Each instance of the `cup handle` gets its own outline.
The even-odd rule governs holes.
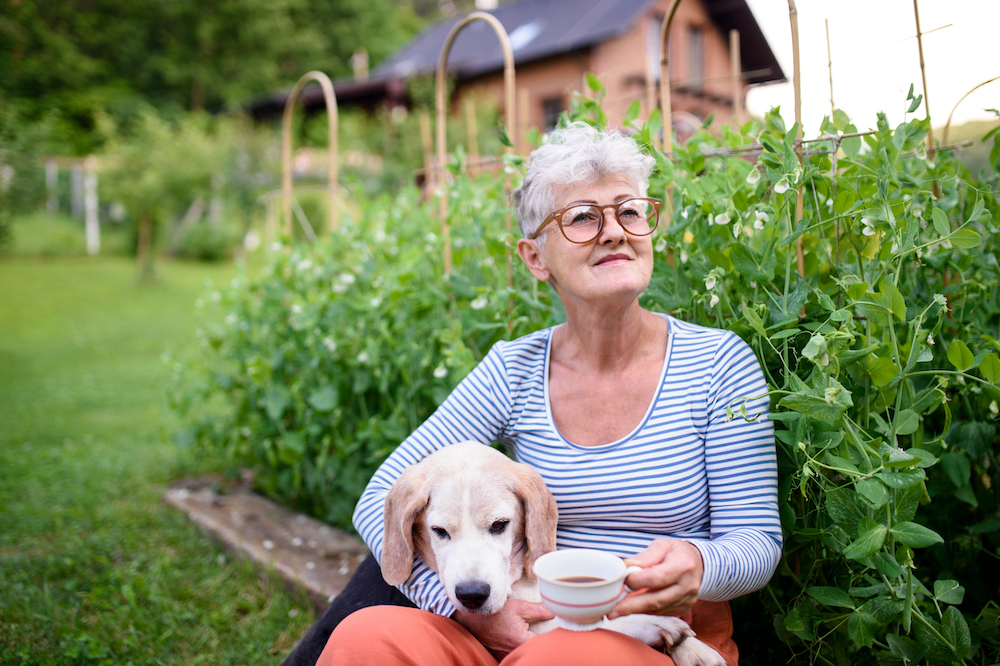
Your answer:
[[[625,570],[625,578],[634,573],[642,570],[642,567],[635,565],[628,565]],[[624,588],[627,594],[635,591],[625,583]]]

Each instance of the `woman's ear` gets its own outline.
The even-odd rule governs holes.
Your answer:
[[[551,273],[545,266],[541,256],[541,249],[536,241],[531,240],[524,238],[518,240],[517,246],[518,254],[530,272],[539,280],[543,282],[548,282],[551,277]]]

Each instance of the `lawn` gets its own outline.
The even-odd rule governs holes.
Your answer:
[[[0,664],[277,664],[314,618],[306,597],[290,594],[279,580],[257,572],[209,542],[178,512],[159,500],[174,478],[204,471],[191,454],[171,443],[165,392],[173,360],[197,350],[195,304],[206,283],[225,284],[237,273],[233,264],[160,263],[155,283],[137,283],[134,261],[116,257],[43,259],[0,257],[0,512]]]

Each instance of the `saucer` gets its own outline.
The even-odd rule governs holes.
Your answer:
[[[578,623],[567,620],[557,616],[555,619],[557,626],[572,631],[577,631],[581,632],[585,631],[589,631],[605,627],[608,618],[604,617],[597,621],[592,623]]]

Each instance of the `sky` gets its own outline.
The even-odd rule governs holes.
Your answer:
[[[874,128],[879,110],[885,112],[892,128],[904,120],[907,93],[912,82],[916,94],[923,92],[913,0],[795,0],[798,18],[803,128],[806,135],[816,136],[824,115],[830,115],[830,83],[828,63],[832,60],[834,104],[844,110],[861,130]],[[934,128],[943,127],[954,108],[952,127],[971,120],[997,119],[983,109],[1000,107],[1000,79],[979,88],[962,100],[963,96],[978,85],[1000,75],[1000,0],[918,0],[931,116]],[[760,118],[771,108],[778,105],[789,127],[794,120],[793,60],[788,0],[746,0],[790,83],[752,87],[747,94],[746,109]],[[829,23],[830,55],[828,59],[825,20]],[[923,105],[914,115],[925,117]]]

